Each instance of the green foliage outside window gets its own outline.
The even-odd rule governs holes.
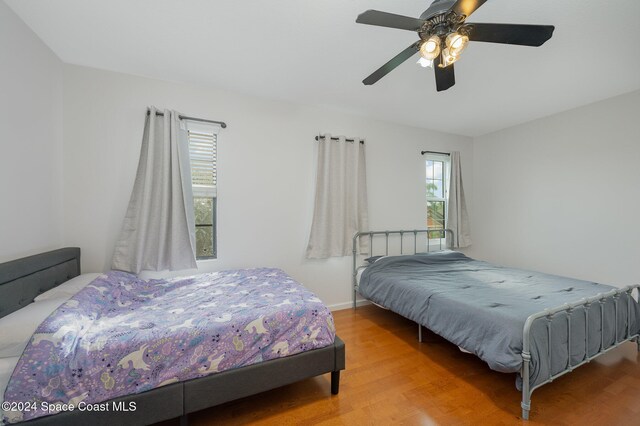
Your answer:
[[[427,212],[427,228],[432,229],[445,229],[445,165],[444,161],[426,160],[426,182]],[[444,231],[433,231],[428,233],[428,238],[433,239],[444,238]]]
[[[196,258],[211,258],[216,256],[216,249],[214,241],[215,222],[214,222],[216,203],[216,199],[212,197],[194,197],[194,205],[196,232]]]

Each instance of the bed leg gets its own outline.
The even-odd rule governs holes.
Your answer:
[[[422,335],[422,328],[421,324],[418,324],[418,342],[421,343],[423,342]]]
[[[529,420],[529,415],[531,407],[530,377],[530,366],[531,354],[523,352],[522,354],[523,362],[523,366],[521,375],[522,377],[522,400],[521,404],[522,412],[522,420]]]
[[[529,416],[531,407],[531,396],[529,392],[525,392],[524,385],[524,380],[523,382],[523,398],[521,403],[522,413],[522,419],[525,420],[529,420]],[[527,387],[528,389],[528,385],[527,383]]]
[[[179,418],[180,420],[180,426],[188,426],[188,416],[186,413]]]
[[[340,378],[340,370],[331,372],[331,393],[336,396],[339,392]]]
[[[522,408],[522,419],[525,420],[529,421],[529,417],[530,409]]]
[[[636,341],[638,352],[640,352],[640,336],[638,337],[636,337],[635,341]]]

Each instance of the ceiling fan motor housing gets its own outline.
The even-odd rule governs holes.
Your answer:
[[[457,0],[436,0],[420,17],[424,22],[422,26],[418,31],[418,34],[423,41],[428,39],[431,35],[436,35],[442,38],[454,32],[459,32],[468,36],[472,28],[464,23],[466,16],[458,14],[451,10]]]
[[[435,0],[427,10],[420,15],[420,19],[427,20],[431,18],[440,14],[444,14],[450,10],[456,2],[456,0]]]

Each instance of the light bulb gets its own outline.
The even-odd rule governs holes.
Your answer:
[[[423,58],[427,60],[432,60],[436,58],[440,53],[441,48],[440,47],[441,42],[439,36],[432,36],[423,43],[420,48],[420,53]]]
[[[449,48],[445,48],[442,52],[442,60],[440,66],[441,67],[443,68],[448,66],[452,64],[458,60],[460,56],[454,55],[452,55],[450,50]]]
[[[429,60],[422,57],[421,56],[417,62],[420,65],[425,68],[430,67],[432,68],[433,66],[433,60]]]
[[[462,52],[467,46],[469,40],[468,36],[464,35],[455,32],[448,35],[446,39],[446,45],[449,50],[450,54],[454,56],[459,56]]]

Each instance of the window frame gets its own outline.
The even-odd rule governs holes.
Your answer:
[[[185,119],[183,121],[187,136],[187,140],[190,165],[190,176],[191,174],[191,165],[190,138],[189,133],[193,132],[213,134],[215,141],[215,158],[214,163],[215,177],[215,187],[210,187],[203,185],[194,185],[193,180],[191,181],[193,198],[212,198],[212,225],[200,225],[196,224],[195,205],[194,206],[194,233],[199,226],[212,226],[212,256],[197,256],[197,238],[196,241],[196,261],[206,261],[218,259],[218,231],[217,227],[218,221],[218,180],[218,150],[220,138],[220,125]]]
[[[429,202],[443,202],[444,207],[443,212],[443,229],[447,229],[448,202],[450,173],[450,156],[443,154],[433,154],[429,153],[424,155],[424,161],[425,207],[425,221],[426,229],[428,229],[429,217]],[[427,176],[427,161],[438,162],[442,162],[443,166],[442,177],[443,192],[443,197],[429,196],[428,191],[426,191],[427,180],[434,178]],[[443,230],[441,238],[429,238],[429,233],[427,233],[427,241],[428,249],[431,247],[446,247],[446,234]]]

